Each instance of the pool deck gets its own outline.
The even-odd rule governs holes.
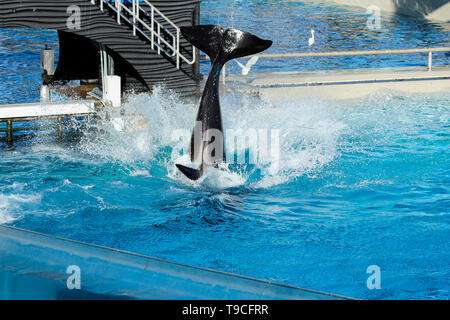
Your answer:
[[[386,89],[408,93],[433,93],[450,91],[450,66],[436,67],[429,72],[425,67],[406,68],[333,70],[280,73],[267,73],[243,75],[227,75],[225,88],[234,92],[254,94],[267,101],[280,101],[288,99],[311,98],[331,99],[335,100],[352,99],[363,97],[382,89]]]

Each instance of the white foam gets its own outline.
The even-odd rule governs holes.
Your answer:
[[[237,173],[230,171],[224,164],[218,168],[209,167],[204,174],[201,181],[201,184],[211,189],[218,190],[227,189],[237,187],[244,185],[246,181],[245,177],[242,176]]]
[[[20,218],[24,213],[22,209],[23,204],[36,203],[40,202],[42,197],[41,194],[4,194],[0,193],[0,224],[9,223]]]
[[[147,170],[141,170],[137,169],[137,170],[130,172],[130,176],[136,177],[137,176],[151,177],[151,175],[149,171]]]
[[[221,99],[222,113],[225,135],[228,129],[238,130],[261,129],[269,131],[280,130],[280,152],[276,171],[270,152],[255,165],[262,173],[262,177],[256,181],[247,182],[247,174],[221,170],[208,172],[202,182],[212,188],[227,188],[249,183],[253,188],[264,188],[291,181],[307,173],[317,170],[337,157],[339,140],[347,126],[335,117],[335,107],[329,103],[315,100],[297,101],[280,105],[264,103],[258,99],[246,96],[225,95]],[[126,115],[134,115],[127,123],[126,130],[118,132],[106,121],[97,125],[105,134],[87,132],[80,146],[81,151],[104,161],[121,162],[128,168],[130,176],[149,175],[151,167],[156,166],[166,172],[167,177],[185,185],[186,179],[175,166],[176,163],[189,165],[188,149],[198,105],[183,102],[172,93],[157,86],[150,97],[146,94],[132,95],[124,105]],[[247,147],[238,147],[236,153],[241,156],[248,152]],[[196,186],[199,184],[188,182],[189,185]]]

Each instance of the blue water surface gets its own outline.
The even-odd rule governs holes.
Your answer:
[[[363,299],[448,299],[450,286],[449,220],[450,184],[450,95],[446,93],[429,95],[407,94],[385,90],[364,98],[342,102],[308,99],[293,100],[281,103],[265,103],[246,95],[223,95],[222,100],[224,127],[230,129],[260,129],[279,132],[279,151],[278,170],[270,171],[265,163],[276,163],[269,156],[264,164],[242,164],[231,167],[233,174],[225,176],[208,175],[208,183],[192,184],[176,171],[175,164],[181,159],[195,116],[197,106],[179,99],[160,87],[151,96],[141,95],[131,96],[126,104],[127,112],[142,114],[144,126],[118,133],[107,123],[91,121],[81,136],[61,139],[51,136],[16,143],[12,149],[0,144],[0,223],[185,263]],[[385,49],[448,45],[448,31],[440,24],[388,14],[382,14],[383,29],[375,33],[366,30],[366,10],[317,2],[268,1],[203,1],[202,22],[239,27],[275,41],[272,52],[306,51],[310,27],[318,29],[317,44],[312,50]],[[2,103],[36,101],[40,94],[39,48],[46,43],[57,47],[56,32],[30,29],[0,29],[1,48],[0,89]],[[331,64],[331,60],[258,62],[252,71],[262,72],[373,66],[379,67],[423,65],[427,58],[418,55],[413,58],[352,58]],[[367,267],[377,265],[381,271],[381,290],[367,289]],[[237,149],[238,156],[250,153],[254,147]]]

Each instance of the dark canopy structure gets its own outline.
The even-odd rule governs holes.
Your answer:
[[[52,80],[81,80],[100,79],[100,50],[104,50],[113,61],[114,73],[122,77],[122,91],[132,90],[139,92],[151,90],[154,85],[163,84],[170,89],[174,89],[184,96],[191,95],[197,91],[199,76],[198,50],[195,54],[195,63],[189,64],[180,58],[177,66],[176,55],[166,54],[151,44],[152,32],[133,32],[132,17],[124,18],[118,23],[114,2],[104,3],[100,7],[101,0],[32,0],[8,1],[0,0],[0,27],[6,28],[15,27],[54,29],[58,31],[60,47],[58,64]],[[151,26],[151,8],[147,3],[152,5],[178,27],[195,25],[199,23],[200,0],[157,0],[153,1],[140,1],[141,13],[140,19]],[[168,42],[175,38],[176,31],[172,25],[159,17],[158,22],[162,25],[160,33]],[[194,59],[192,46],[180,36],[179,51],[191,61]],[[74,5],[78,11],[79,21],[75,28],[71,22]],[[130,1],[121,1],[132,10]],[[122,14],[129,14],[124,9]],[[163,42],[160,47],[165,48]],[[144,9],[148,14],[144,14]]]

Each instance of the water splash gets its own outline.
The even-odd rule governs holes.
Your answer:
[[[8,190],[0,190],[0,224],[9,223],[13,221],[21,218],[24,214],[23,209],[31,206],[41,201],[41,194],[31,193],[33,194],[25,193],[22,190],[23,186],[20,184],[15,184],[15,183],[9,187]]]
[[[222,111],[226,141],[228,132],[245,132],[262,130],[266,132],[279,132],[279,149],[274,153],[266,152],[260,153],[259,145],[237,144],[235,154],[228,154],[228,159],[247,159],[244,163],[235,164],[218,170],[208,170],[204,179],[197,182],[188,181],[175,167],[176,163],[189,164],[188,150],[192,129],[197,111],[198,105],[184,102],[173,93],[161,87],[156,87],[151,96],[145,94],[131,95],[124,105],[125,131],[118,132],[109,121],[101,121],[91,125],[97,130],[87,130],[79,147],[83,153],[107,161],[120,163],[132,175],[146,175],[164,179],[170,179],[178,183],[195,187],[208,186],[213,189],[224,189],[241,186],[255,188],[265,188],[290,181],[319,169],[337,157],[339,140],[346,128],[345,124],[339,121],[327,102],[316,100],[309,100],[286,103],[282,105],[266,103],[252,96],[227,94],[222,97]],[[250,163],[249,154],[260,154],[256,163]],[[278,170],[273,170],[273,165],[276,160]]]

